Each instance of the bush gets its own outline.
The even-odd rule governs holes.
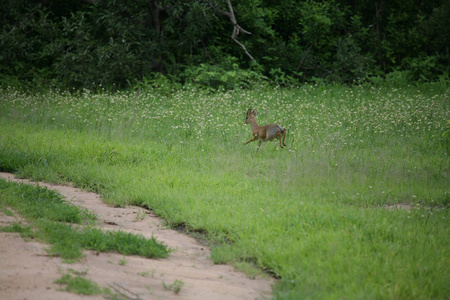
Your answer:
[[[241,69],[237,63],[238,59],[230,56],[225,59],[223,66],[205,63],[203,63],[198,66],[190,65],[186,66],[185,70],[179,75],[186,83],[193,84],[209,90],[230,89],[238,87],[249,87],[256,82],[262,82],[268,78],[253,69]]]

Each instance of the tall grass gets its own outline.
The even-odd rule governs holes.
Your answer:
[[[88,90],[78,94],[54,92],[39,95],[11,90],[1,91],[0,114],[0,169],[16,172],[21,176],[57,182],[71,181],[79,186],[102,193],[106,201],[116,205],[136,204],[150,207],[172,225],[203,233],[214,245],[212,256],[217,263],[242,261],[255,264],[282,279],[274,291],[277,298],[409,298],[413,299],[444,298],[448,295],[448,203],[449,143],[442,135],[449,115],[449,89],[445,86],[431,86],[392,88],[321,86],[305,86],[294,89],[269,89],[264,87],[211,94],[193,89],[174,91],[171,96],[134,92],[91,94]],[[242,124],[247,108],[258,108],[258,123],[279,123],[288,129],[287,148],[283,150],[274,143],[265,143],[256,154],[256,144],[242,145],[251,137],[250,128]],[[407,203],[414,207],[409,210],[385,209],[389,204]]]

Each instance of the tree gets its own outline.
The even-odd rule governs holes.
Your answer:
[[[450,24],[447,19],[450,14],[450,2],[446,0],[375,0],[327,0],[248,0],[244,1],[228,0],[74,0],[60,1],[38,0],[5,0],[0,3],[0,82],[16,80],[28,82],[37,81],[73,87],[115,86],[119,88],[144,78],[152,78],[159,74],[182,83],[205,73],[215,73],[221,81],[242,79],[237,73],[259,72],[259,78],[266,76],[280,84],[287,84],[318,80],[348,82],[399,71],[408,80],[434,80],[447,77],[450,70]]]

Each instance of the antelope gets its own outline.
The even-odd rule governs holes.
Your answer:
[[[282,125],[276,124],[271,124],[264,126],[258,126],[256,119],[257,114],[257,110],[251,111],[251,109],[248,109],[245,120],[244,124],[251,124],[252,130],[253,138],[243,144],[245,145],[251,142],[258,140],[259,142],[257,150],[257,153],[263,141],[271,141],[275,138],[279,139],[280,147],[283,148],[283,145],[286,146],[285,141],[286,133],[286,129],[281,126]]]

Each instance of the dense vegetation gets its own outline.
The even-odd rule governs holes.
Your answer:
[[[386,76],[395,81],[425,81],[448,80],[450,61],[449,47],[450,31],[450,2],[446,0],[375,0],[333,0],[329,1],[265,0],[231,1],[238,25],[252,34],[241,33],[237,38],[255,59],[251,60],[239,45],[232,40],[233,25],[226,14],[229,10],[226,0],[130,0],[124,1],[102,0],[5,0],[0,2],[0,83],[4,86],[26,84],[34,88],[46,87],[105,88],[111,89],[144,83],[159,84],[192,82],[210,88],[245,86],[267,80],[283,85],[317,81],[351,82],[362,80],[377,80]]]
[[[200,234],[212,244],[212,257],[216,263],[232,263],[249,272],[249,266],[254,265],[281,279],[273,294],[280,299],[447,299],[449,294],[449,185],[450,161],[449,156],[450,132],[446,125],[449,112],[449,88],[441,83],[427,85],[396,87],[305,85],[299,88],[269,88],[265,86],[212,93],[194,88],[185,88],[169,94],[159,90],[92,93],[87,90],[77,93],[51,91],[40,94],[6,89],[0,95],[0,138],[0,170],[14,172],[20,176],[54,182],[72,182],[77,186],[100,192],[104,200],[114,205],[133,204],[148,207],[168,221],[168,225]],[[280,149],[277,143],[265,143],[256,154],[256,143],[242,145],[251,136],[249,127],[242,124],[248,107],[258,107],[260,124],[275,122],[283,124],[288,130],[286,149]],[[396,209],[397,204],[403,204],[408,209]]]

